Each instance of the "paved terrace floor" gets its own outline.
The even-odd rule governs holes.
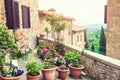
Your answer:
[[[32,52],[34,53],[28,54],[28,58],[26,60],[23,58],[18,59],[19,69],[21,69],[25,71],[25,72],[21,79],[19,80],[27,80],[26,77],[26,71],[25,67],[26,63],[27,63],[32,60],[36,60],[37,62],[41,62],[41,61],[35,54],[36,51]],[[87,76],[82,78],[83,79],[74,79],[68,76],[65,80],[94,80],[88,77]],[[57,70],[55,76],[56,74],[55,79],[56,80],[62,80],[58,78],[57,75]],[[40,74],[40,80],[44,80],[42,78],[42,74],[40,72],[41,76]]]

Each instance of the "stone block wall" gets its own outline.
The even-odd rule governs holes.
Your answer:
[[[107,44],[106,46],[107,50],[107,56],[109,56],[120,60],[120,48],[119,50],[120,44],[120,0],[108,0],[107,11],[107,42],[106,40]]]

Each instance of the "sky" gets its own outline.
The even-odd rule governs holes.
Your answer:
[[[82,26],[93,24],[104,24],[104,5],[107,4],[107,0],[38,0],[39,2],[39,9],[42,10],[47,10],[51,8],[54,8],[55,9],[57,13],[62,13],[64,15],[69,16],[75,19],[74,24],[76,24]]]

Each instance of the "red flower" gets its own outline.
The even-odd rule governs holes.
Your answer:
[[[50,51],[46,48],[43,48],[41,51],[44,53],[46,53]]]

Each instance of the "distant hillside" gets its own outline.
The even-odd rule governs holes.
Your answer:
[[[98,24],[91,24],[93,25],[89,25],[85,26],[87,30],[87,41],[89,46],[88,50],[91,50],[92,43],[94,45],[95,49],[95,51],[93,51],[99,53],[99,43],[101,31],[101,26],[103,26],[105,33],[106,35],[106,25]]]
[[[87,30],[88,31],[92,31],[101,30],[101,27],[102,25],[104,29],[106,29],[106,25],[100,24],[93,24],[85,26]]]

